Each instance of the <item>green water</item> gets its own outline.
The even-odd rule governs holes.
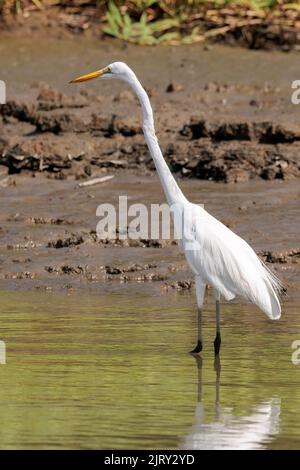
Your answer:
[[[57,448],[88,449],[110,449],[253,448],[300,448],[300,367],[291,362],[291,342],[300,338],[300,317],[296,299],[292,297],[285,300],[285,314],[280,322],[269,322],[254,306],[223,305],[221,369],[214,362],[212,341],[214,334],[213,306],[210,301],[206,302],[204,337],[205,349],[202,355],[202,364],[186,352],[194,345],[196,321],[194,295],[172,293],[150,298],[138,285],[136,289],[116,293],[56,295],[51,293],[1,292],[1,321],[0,338],[6,345],[6,364],[0,364],[0,389],[1,449],[53,449]]]

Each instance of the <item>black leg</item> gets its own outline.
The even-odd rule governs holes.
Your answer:
[[[220,332],[217,332],[216,335],[216,337],[214,341],[214,347],[216,357],[218,355],[219,355],[221,344],[221,337]]]
[[[216,300],[216,336],[214,342],[214,349],[216,357],[219,354],[221,345],[221,341],[220,314],[220,300]]]
[[[202,339],[202,308],[198,308],[198,339],[196,347],[191,351],[191,354],[197,354],[201,352],[203,348]]]
[[[199,339],[196,346],[191,352],[191,354],[197,354],[201,352],[203,348],[202,345],[202,341]]]

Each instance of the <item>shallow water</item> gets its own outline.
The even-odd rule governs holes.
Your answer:
[[[202,364],[186,352],[192,347],[196,332],[195,296],[185,293],[150,297],[136,286],[136,291],[115,293],[58,295],[51,293],[1,292],[1,338],[6,344],[6,364],[0,364],[0,387],[1,448],[40,449],[66,448],[145,449],[237,448],[276,449],[300,447],[300,366],[293,365],[291,343],[299,337],[300,316],[296,298],[286,298],[284,304],[284,316],[280,322],[269,322],[254,306],[233,304],[223,306],[221,369],[214,362],[212,341],[214,333],[213,305],[209,298],[206,302],[204,337],[205,349],[202,355]]]

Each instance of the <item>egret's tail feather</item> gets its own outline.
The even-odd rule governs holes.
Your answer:
[[[281,293],[285,291],[284,287],[282,283],[270,269],[263,263],[262,263],[264,271],[265,277],[265,284],[268,292],[269,300],[269,304],[267,308],[263,308],[266,314],[272,319],[276,320],[281,317],[281,306],[278,297]]]
[[[261,261],[262,264],[265,271],[266,276],[273,288],[275,292],[279,295],[281,295],[285,293],[286,291],[286,289],[284,285],[280,280],[268,267],[265,263]]]
[[[268,291],[270,299],[270,305],[266,312],[270,319],[276,320],[281,318],[281,306],[278,298],[276,293],[273,288],[269,285],[268,290]]]

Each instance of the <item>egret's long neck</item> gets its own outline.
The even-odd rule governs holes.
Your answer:
[[[181,201],[185,201],[186,199],[176,182],[162,154],[155,132],[153,114],[149,98],[146,92],[134,74],[129,82],[129,83],[136,94],[141,104],[143,115],[143,130],[146,142],[152,157],[168,202],[170,205]]]

